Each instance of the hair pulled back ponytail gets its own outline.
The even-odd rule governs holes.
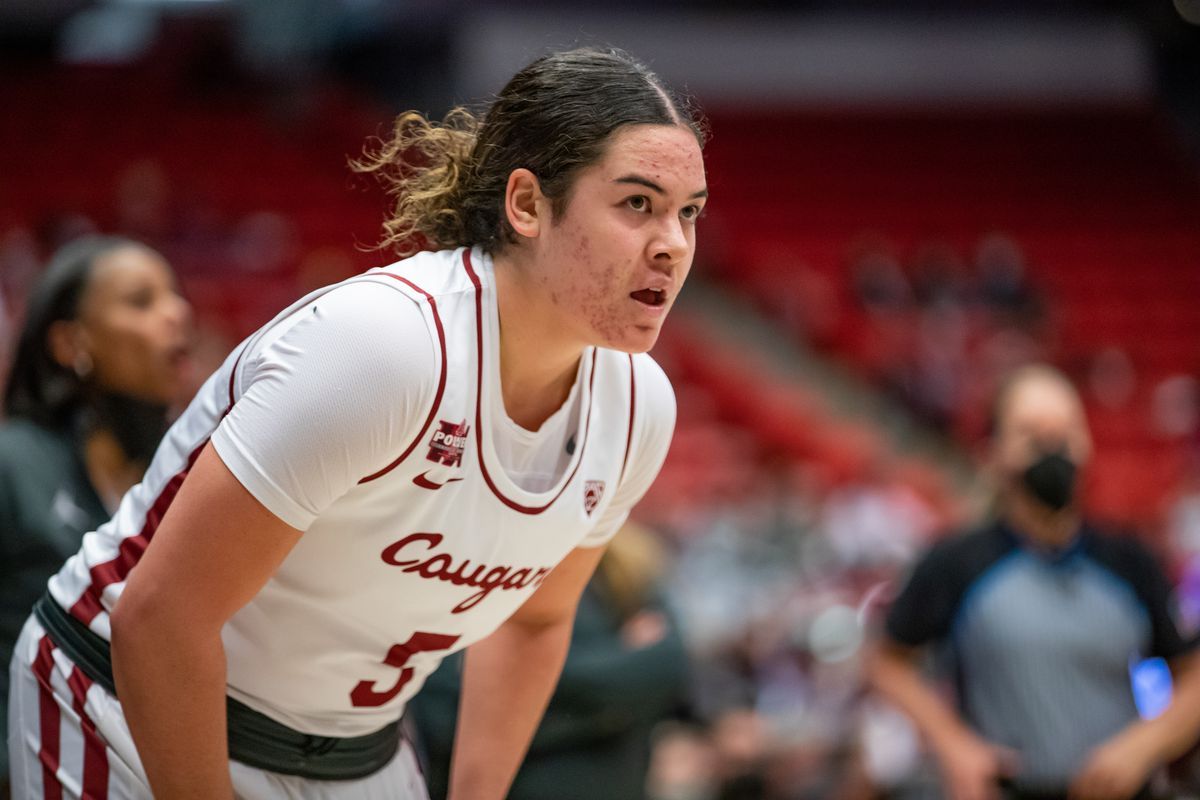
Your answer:
[[[585,48],[545,55],[518,72],[498,95],[481,120],[464,108],[453,109],[440,123],[412,110],[398,116],[389,139],[350,164],[357,172],[375,174],[395,203],[380,244],[406,256],[424,247],[438,249],[477,245],[491,253],[516,240],[503,212],[508,175],[522,167],[537,175],[542,192],[551,199],[555,215],[564,211],[576,173],[599,160],[610,137],[619,127],[635,124],[681,125],[691,130],[703,146],[706,134],[696,112],[645,66],[622,51]]]

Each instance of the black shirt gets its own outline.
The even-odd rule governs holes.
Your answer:
[[[110,518],[88,479],[75,439],[69,432],[51,430],[23,419],[13,419],[0,426],[0,660],[0,731],[6,729],[9,674],[8,669],[16,639],[37,598],[45,591],[47,581],[80,547],[82,536]],[[8,759],[0,757],[0,767]]]

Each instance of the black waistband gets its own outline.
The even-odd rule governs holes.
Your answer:
[[[229,758],[250,766],[274,772],[321,780],[349,780],[365,777],[384,767],[398,751],[402,736],[399,720],[375,732],[358,737],[329,737],[306,734],[284,725],[232,698],[226,698]],[[116,697],[109,643],[67,612],[47,592],[35,603],[34,614],[54,643],[94,682]]]

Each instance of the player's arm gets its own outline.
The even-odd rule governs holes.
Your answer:
[[[888,612],[880,639],[867,659],[867,678],[872,687],[909,717],[938,761],[946,793],[951,800],[989,800],[998,796],[998,779],[1016,771],[1016,755],[980,737],[960,716],[957,711],[923,675],[917,658],[925,647],[949,638],[964,592],[978,575],[979,559],[975,548],[988,545],[988,538],[971,537],[944,539],[919,559]]]
[[[603,554],[604,547],[577,548],[558,565],[525,604],[491,636],[467,649],[462,685],[460,712],[451,770],[449,800],[499,800],[505,796],[523,758],[555,686],[568,650],[575,611],[581,594]]]
[[[868,660],[867,679],[872,689],[905,713],[934,750],[940,750],[940,743],[953,739],[965,727],[956,713],[925,679],[917,665],[919,653],[917,649],[901,645],[885,639],[875,644]]]
[[[254,498],[229,471],[210,445],[201,453],[158,528],[153,541],[131,575],[112,615],[112,657],[116,687],[135,743],[156,798],[232,798],[226,731],[226,661],[220,633],[225,621],[256,595],[302,534],[279,519]]]
[[[1150,721],[1144,722],[1145,726],[1153,731],[1152,738],[1157,745],[1157,764],[1163,764],[1172,761],[1187,752],[1200,737],[1200,651],[1194,651],[1176,657],[1169,662],[1173,679],[1173,686],[1171,702],[1161,715]]]
[[[1190,653],[1171,659],[1173,686],[1171,702],[1161,714],[1153,719],[1134,722],[1095,749],[1072,783],[1070,797],[1074,800],[1125,800],[1135,794],[1147,781],[1154,770],[1187,752],[1200,735],[1200,654]]]
[[[948,795],[954,800],[989,800],[998,796],[997,779],[1015,769],[1015,755],[982,739],[964,723],[955,711],[921,673],[917,661],[919,650],[886,639],[876,645],[868,660],[868,681],[873,689],[905,713],[910,719],[933,751],[941,768]]]
[[[1200,734],[1200,655],[1194,652],[1173,658],[1170,663],[1173,680],[1172,698],[1167,708],[1154,719],[1134,722],[1093,751],[1087,762],[1072,784],[1070,797],[1079,800],[1125,800],[1135,794],[1146,782],[1153,771],[1188,751]]]
[[[1072,783],[1070,796],[1081,800],[1108,799],[1124,800],[1140,789],[1154,770],[1186,752],[1200,735],[1200,650],[1179,631],[1171,607],[1172,585],[1154,557],[1134,541],[1126,540],[1119,555],[1127,577],[1143,602],[1150,619],[1151,635],[1150,654],[1165,657],[1170,665],[1173,679],[1172,701],[1161,714],[1152,720],[1137,720],[1094,749]]]

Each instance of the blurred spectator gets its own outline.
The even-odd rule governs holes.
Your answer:
[[[1166,530],[1168,545],[1179,571],[1176,599],[1179,614],[1186,629],[1190,631],[1200,630],[1200,465],[1194,453],[1186,464],[1180,481],[1168,505],[1166,513]]]
[[[862,251],[853,261],[851,269],[855,293],[860,303],[869,313],[880,314],[903,312],[909,309],[913,301],[912,290],[899,262],[883,244],[871,244],[864,247]]]
[[[854,296],[865,315],[859,322],[860,343],[858,356],[870,378],[903,402],[908,403],[914,395],[913,332],[914,297],[911,285],[891,247],[875,236],[864,236],[851,248],[850,269]]]
[[[1003,233],[992,233],[982,239],[977,247],[975,264],[978,287],[978,296],[981,303],[1000,323],[1028,328],[1040,322],[1043,315],[1043,297],[1027,280],[1025,257],[1015,240]]]
[[[716,800],[717,771],[714,749],[707,735],[697,728],[676,724],[666,724],[656,736],[652,760],[647,783],[647,800]]]
[[[950,431],[956,415],[962,406],[963,383],[969,367],[968,346],[968,319],[964,306],[952,303],[944,303],[927,307],[920,312],[914,370],[914,382],[910,404],[923,421],[940,431]]]
[[[865,603],[882,570],[885,575],[906,559],[934,524],[929,506],[897,481],[893,462],[881,458],[861,478],[830,486],[815,468],[767,460],[735,502],[710,508],[708,529],[695,529],[683,540],[669,587],[693,658],[696,679],[692,707],[709,725],[709,768],[704,779],[683,780],[680,796],[719,798],[821,799],[865,796],[866,764],[858,746],[862,615],[856,608]],[[672,739],[663,745],[684,763],[701,747],[687,731],[683,742]],[[680,764],[663,761],[664,785]],[[673,790],[662,788],[662,797],[673,797]]]
[[[1006,233],[994,232],[981,239],[976,249],[973,270],[969,270],[955,250],[945,242],[925,242],[918,246],[910,281],[891,248],[876,237],[859,237],[850,260],[852,290],[862,315],[853,357],[877,385],[902,402],[921,422],[968,442],[977,440],[986,425],[979,413],[1000,377],[1020,365],[1045,357],[1051,334],[1047,298],[1027,277],[1025,257],[1016,241]]]
[[[957,253],[947,244],[940,242],[932,242],[925,245],[918,251],[912,271],[915,297],[922,308],[964,308],[971,299],[972,291],[965,266]]]
[[[187,384],[187,347],[188,305],[177,293],[171,269],[158,254],[129,239],[89,238],[66,245],[54,258],[31,293],[4,399],[7,420],[0,428],[0,654],[0,662],[7,664],[22,624],[53,573],[78,550],[82,535],[110,519],[122,494],[140,478],[167,424],[167,409]],[[0,703],[7,709],[8,669],[0,671]],[[0,775],[7,781],[7,748],[3,749]],[[6,728],[7,710],[0,714],[0,726]]]
[[[920,561],[888,614],[884,639],[871,663],[871,684],[910,716],[938,759],[948,793],[955,800],[981,800],[994,797],[1065,799],[1152,797],[1148,786],[1157,768],[1188,750],[1200,731],[1200,663],[1178,629],[1169,607],[1170,585],[1152,557],[1136,541],[1106,537],[1080,516],[1076,474],[1089,460],[1091,443],[1079,396],[1064,375],[1044,366],[1021,369],[1001,389],[996,400],[993,462],[999,482],[997,518],[972,534],[943,541]],[[1138,655],[1168,658],[1175,675],[1175,698],[1155,720],[1139,721],[1129,674],[1130,661]],[[921,676],[914,660],[921,647],[946,644],[953,654],[959,692],[956,711]]]
[[[1193,459],[1186,470],[1175,497],[1169,507],[1167,517],[1167,532],[1168,540],[1177,558],[1183,560],[1200,559],[1200,465]]]
[[[670,716],[683,701],[687,663],[678,627],[662,602],[658,586],[665,554],[649,532],[630,523],[615,537],[580,602],[570,649],[558,686],[508,795],[513,800],[557,800],[567,795],[574,800],[634,800],[645,796],[653,725]],[[446,797],[460,683],[461,653],[446,659],[408,707],[429,761],[426,777],[431,798]]]
[[[1200,418],[1200,382],[1190,375],[1173,375],[1162,380],[1154,389],[1152,400],[1152,429],[1159,437],[1169,440],[1192,440],[1196,435]]]
[[[861,481],[851,483],[832,492],[825,503],[821,522],[824,534],[842,566],[863,568],[896,567],[909,563],[919,546],[930,536],[937,521],[930,508],[908,486],[889,480],[885,466],[877,463]]]

